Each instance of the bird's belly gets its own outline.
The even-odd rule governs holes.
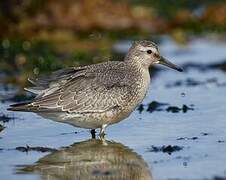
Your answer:
[[[60,112],[54,113],[36,113],[46,119],[49,119],[57,122],[69,124],[74,126],[84,128],[91,129],[102,128],[100,127],[104,124],[111,124],[116,123],[124,119],[129,116],[129,115],[132,111],[133,110],[127,111],[123,111],[115,109],[114,110],[110,110],[102,113],[83,113],[85,114],[71,113]]]
[[[39,113],[37,114],[43,117],[43,118],[52,120],[57,122],[69,124],[73,126],[78,127],[90,129],[100,128],[102,124],[102,118],[100,114],[94,113],[80,114],[72,113],[61,112],[57,113]]]

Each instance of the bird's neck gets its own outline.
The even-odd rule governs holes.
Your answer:
[[[132,65],[137,66],[140,68],[145,69],[143,70],[148,70],[150,65],[151,64],[147,64],[147,62],[143,59],[138,56],[131,55],[128,53],[124,59],[124,61]]]

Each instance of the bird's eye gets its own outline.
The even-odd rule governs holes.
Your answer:
[[[147,50],[147,53],[150,54],[152,53],[152,50]]]

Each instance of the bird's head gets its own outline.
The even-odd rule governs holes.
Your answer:
[[[179,67],[169,61],[160,55],[159,49],[158,48],[156,44],[151,41],[145,40],[141,41],[135,41],[130,49],[125,59],[126,60],[131,60],[136,61],[140,63],[147,68],[154,64],[160,64],[164,65],[181,72],[183,71],[182,68]]]

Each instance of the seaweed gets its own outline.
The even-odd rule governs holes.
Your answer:
[[[14,148],[17,150],[21,152],[38,151],[36,152],[54,152],[58,150],[54,148],[44,147],[38,147],[40,146],[35,147],[31,147],[27,145],[28,146],[21,146]]]
[[[162,145],[164,146],[151,146],[151,148],[148,148],[148,152],[159,152],[168,153],[170,155],[174,152],[182,150],[183,148],[182,146],[172,145],[166,145],[168,146]]]

